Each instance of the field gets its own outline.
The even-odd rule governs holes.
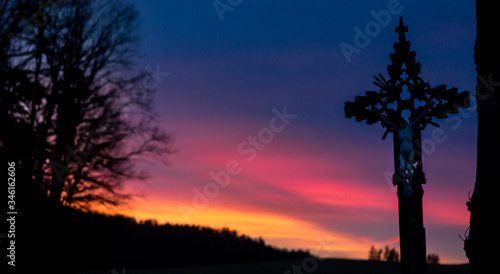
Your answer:
[[[76,274],[171,274],[231,274],[235,273],[242,274],[253,274],[257,273],[262,274],[280,274],[284,273],[289,274],[295,273],[336,274],[395,274],[399,273],[399,264],[392,263],[358,260],[330,259],[326,259],[315,264],[311,261],[298,260],[244,264],[182,268],[158,269],[137,270],[131,269],[124,269],[93,271],[76,271],[71,273]],[[471,272],[468,264],[462,265],[429,265],[427,269],[427,274],[467,274]],[[300,272],[294,272],[294,267],[301,266]]]

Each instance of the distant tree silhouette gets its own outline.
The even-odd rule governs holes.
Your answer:
[[[129,179],[147,179],[146,173],[136,168],[135,160],[152,157],[161,160],[161,156],[171,152],[171,135],[163,133],[154,123],[151,88],[141,88],[139,95],[136,88],[147,81],[145,72],[132,72],[132,65],[135,57],[138,37],[136,29],[138,14],[134,7],[118,1],[84,1],[68,0],[57,8],[44,6],[36,1],[8,1],[3,4],[1,35],[11,39],[2,39],[0,60],[2,72],[0,106],[2,112],[1,121],[2,133],[0,137],[0,146],[5,150],[9,149],[11,158],[17,160],[19,173],[24,175],[26,187],[35,195],[48,197],[51,201],[85,209],[97,204],[118,205],[131,196],[120,192],[123,182]],[[47,19],[26,31],[22,17],[38,19],[32,16],[39,10],[46,11]]]
[[[389,255],[391,251],[390,252],[389,246],[385,246],[383,258],[382,256],[382,260],[387,261],[387,259],[391,256]]]
[[[369,252],[369,260],[380,261],[395,262],[399,262],[400,258],[399,252],[394,248],[390,249],[389,246],[385,246],[385,250],[381,249],[377,250],[374,245],[372,245]],[[382,255],[383,252],[383,257]]]
[[[428,254],[427,259],[427,263],[430,264],[439,264],[440,259],[438,254],[433,253],[429,253],[431,254]]]
[[[376,249],[374,245],[372,245],[370,249],[369,256],[369,260],[378,261],[382,260],[381,259],[382,249],[378,250]]]
[[[377,250],[376,252],[375,248],[373,244],[370,248],[369,255],[369,260],[377,260]]]
[[[464,242],[464,248],[474,274],[485,273],[494,273],[498,271],[497,261],[500,256],[497,217],[500,210],[500,203],[498,203],[498,194],[500,190],[500,129],[500,52],[494,42],[500,35],[500,1],[476,0],[476,22],[477,32],[474,50],[474,57],[476,65],[477,77],[476,97],[478,120],[478,131],[476,179],[472,196],[467,203],[467,207],[470,212],[470,226],[469,233]]]
[[[399,262],[399,252],[394,248],[390,249],[388,245],[387,247],[386,245],[383,257],[383,261],[390,262]]]
[[[394,248],[392,248],[389,252],[388,256],[385,257],[385,261],[390,262],[399,262],[399,252]]]

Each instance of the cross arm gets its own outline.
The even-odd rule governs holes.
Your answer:
[[[365,120],[367,124],[373,124],[381,120],[380,116],[375,112],[373,110],[379,101],[380,102],[385,95],[374,91],[367,91],[365,96],[356,96],[354,102],[346,102],[344,107],[345,115],[348,118],[355,117],[356,121],[361,122]]]
[[[438,119],[443,119],[448,118],[449,113],[455,114],[459,113],[459,108],[466,108],[470,107],[470,97],[468,91],[464,91],[459,93],[457,88],[447,89],[446,85],[442,85],[431,89],[429,92],[430,96],[437,102],[433,109],[429,111],[429,115]]]

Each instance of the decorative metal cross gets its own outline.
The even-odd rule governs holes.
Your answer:
[[[345,114],[347,118],[355,116],[356,120],[360,122],[366,120],[367,125],[379,122],[387,129],[382,139],[390,132],[394,133],[394,162],[395,172],[392,183],[398,187],[401,260],[401,273],[425,273],[426,256],[425,243],[425,229],[423,225],[422,203],[423,191],[422,186],[426,181],[422,165],[421,131],[429,124],[438,126],[431,120],[447,118],[449,113],[457,114],[460,108],[469,108],[469,93],[465,91],[458,94],[457,88],[447,89],[446,84],[432,88],[419,77],[421,64],[415,61],[416,53],[410,50],[410,42],[406,40],[406,34],[408,27],[404,26],[402,16],[396,29],[400,39],[393,45],[395,52],[389,56],[393,63],[386,68],[390,77],[387,81],[382,74],[375,76],[374,84],[379,87],[380,91],[367,91],[365,96],[356,96],[354,102],[345,102]]]

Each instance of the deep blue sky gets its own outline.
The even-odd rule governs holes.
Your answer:
[[[473,92],[476,77],[473,53],[475,34],[475,1],[400,1],[401,13],[393,15],[387,27],[381,27],[380,33],[348,63],[338,45],[343,42],[354,45],[355,27],[364,29],[366,24],[374,20],[370,12],[385,10],[391,1],[258,1],[244,0],[220,20],[211,0],[134,1],[141,15],[141,51],[144,56],[137,65],[138,69],[158,66],[171,74],[158,85],[155,103],[163,129],[176,133],[178,153],[169,157],[170,166],[152,168],[154,177],[146,193],[154,203],[175,206],[180,203],[189,204],[193,186],[201,187],[209,180],[208,171],[222,169],[228,160],[241,158],[237,151],[237,145],[266,125],[273,115],[272,109],[285,107],[298,117],[259,154],[259,158],[244,167],[244,173],[204,210],[224,210],[258,215],[262,212],[292,219],[302,224],[297,230],[304,233],[325,233],[299,239],[294,236],[279,236],[248,222],[236,222],[230,218],[214,220],[201,214],[191,222],[219,226],[229,226],[254,236],[262,235],[267,241],[280,246],[315,248],[309,239],[331,235],[339,242],[330,246],[334,256],[364,258],[371,243],[397,245],[397,199],[383,176],[393,168],[391,138],[381,141],[384,131],[379,124],[369,126],[344,118],[343,104],[368,90],[375,90],[372,76],[381,73],[387,77],[386,70],[397,34],[393,31],[401,15],[409,29],[407,36],[422,66],[421,77],[433,86],[444,84]],[[447,136],[445,141],[429,148],[424,167],[428,181],[425,190],[424,222],[427,229],[428,251],[439,253],[445,262],[466,262],[458,234],[463,234],[468,225],[465,203],[468,191],[474,187],[477,119],[473,108],[451,121],[438,121]],[[147,205],[139,205],[135,214],[140,217],[153,216],[165,221],[182,221],[177,209],[146,209]],[[318,196],[314,191],[329,184],[332,198]],[[431,137],[432,126],[423,133],[423,139]],[[240,203],[230,210],[226,206],[229,202]],[[375,204],[357,204],[364,200]],[[284,198],[279,205],[276,197]],[[338,197],[334,193],[345,193]]]

